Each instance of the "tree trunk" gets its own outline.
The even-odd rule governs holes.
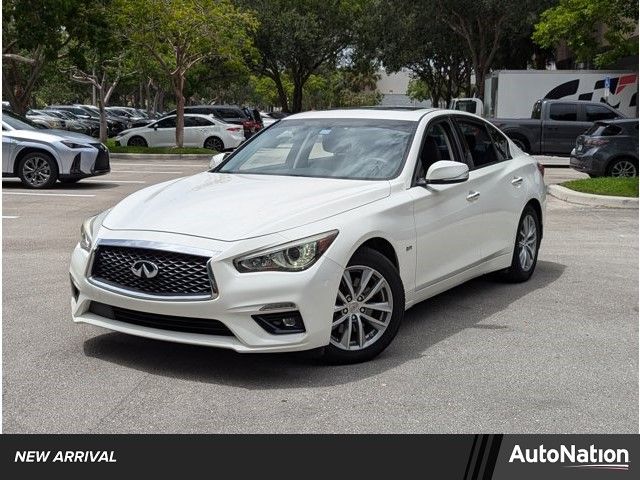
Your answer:
[[[274,74],[271,78],[274,80],[283,112],[289,113],[290,112],[287,95],[281,80],[279,74]]]
[[[174,88],[174,92],[176,99],[176,147],[183,148],[184,132],[184,113],[185,99],[183,93],[185,77],[179,72],[173,76],[172,81]]]
[[[104,143],[108,140],[108,127],[106,115],[105,105],[104,82],[97,90],[98,103],[98,107],[100,114],[100,130],[99,137],[101,142]]]
[[[294,77],[294,85],[293,98],[292,113],[298,113],[302,111],[303,86],[302,80]]]

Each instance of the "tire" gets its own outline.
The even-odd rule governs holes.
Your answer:
[[[324,348],[323,361],[333,364],[351,364],[370,360],[380,354],[391,342],[397,333],[403,318],[405,306],[404,289],[398,272],[394,265],[382,254],[369,248],[364,248],[357,251],[349,262],[341,280],[335,306],[344,307],[333,314],[330,344]],[[367,280],[359,298],[360,283],[364,277]],[[354,296],[350,296],[347,279],[351,280]],[[376,306],[373,310],[367,305]],[[379,283],[381,288],[375,290]]]
[[[220,138],[216,137],[210,137],[205,140],[204,144],[204,148],[205,148],[219,152],[223,152],[225,149],[224,143]]]
[[[73,184],[77,183],[80,179],[81,178],[60,178],[59,181],[64,184]]]
[[[22,157],[18,165],[17,172],[18,176],[24,185],[29,188],[42,189],[51,187],[58,180],[58,168],[56,160],[50,154],[43,152],[31,152]]]
[[[148,143],[147,142],[143,137],[137,136],[132,136],[127,142],[127,146],[138,147],[148,147]]]
[[[638,176],[638,165],[636,161],[630,158],[620,158],[611,162],[607,169],[607,176],[616,177],[634,177]]]
[[[529,149],[528,142],[524,139],[517,135],[513,137],[509,137],[514,143],[519,148],[525,153],[529,153]]]
[[[513,283],[518,283],[526,281],[530,278],[536,267],[540,243],[540,219],[535,209],[528,204],[523,211],[518,224],[511,266],[502,272],[500,276],[503,280]],[[533,226],[533,240],[527,241],[527,245],[522,244],[525,238],[530,238],[528,233]]]

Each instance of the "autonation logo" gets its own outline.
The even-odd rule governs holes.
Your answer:
[[[536,448],[526,448],[523,450],[520,446],[516,444],[510,456],[509,463],[556,463],[567,464],[562,466],[570,468],[579,468],[613,470],[629,470],[629,453],[627,449],[606,449],[596,448],[595,445],[590,445],[589,448],[578,448],[574,445],[566,446],[561,444],[558,449],[554,448],[547,448],[543,445],[540,445]]]

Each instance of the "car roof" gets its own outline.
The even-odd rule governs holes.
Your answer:
[[[375,107],[366,107],[364,108],[357,108],[313,111],[309,111],[288,116],[282,119],[282,121],[296,119],[349,118],[372,119],[402,120],[411,121],[418,121],[423,117],[428,114],[436,112],[445,112],[445,110],[430,108],[421,108]]]

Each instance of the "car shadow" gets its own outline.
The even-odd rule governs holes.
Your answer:
[[[46,189],[31,189],[25,188],[23,184],[17,179],[3,179],[2,184],[2,189],[20,189],[29,192],[54,192],[58,190],[78,190],[101,189],[108,189],[117,188],[118,184],[108,183],[99,183],[98,181],[84,184],[82,179],[76,183],[66,184],[58,182]]]
[[[234,351],[151,340],[115,332],[100,335],[84,341],[84,352],[87,356],[156,375],[191,381],[220,384],[251,389],[285,389],[346,384],[376,375],[421,357],[431,347],[465,329],[474,328],[500,331],[510,327],[502,325],[483,325],[483,321],[523,297],[558,280],[563,274],[565,265],[539,260],[536,272],[528,282],[517,284],[502,283],[487,277],[475,279],[421,303],[407,311],[403,324],[396,338],[385,352],[372,361],[355,365],[337,366],[325,365],[309,352],[278,354],[239,354]]]

